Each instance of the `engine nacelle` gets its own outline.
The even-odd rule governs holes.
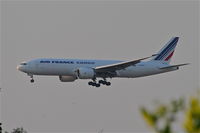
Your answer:
[[[95,74],[94,69],[85,67],[84,67],[77,69],[76,72],[77,77],[81,79],[91,79],[95,77]]]
[[[76,80],[76,77],[72,76],[59,76],[60,81],[63,82],[72,82]]]

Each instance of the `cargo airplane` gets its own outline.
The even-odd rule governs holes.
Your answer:
[[[95,60],[73,59],[61,59],[45,58],[35,59],[27,62],[23,62],[19,65],[17,67],[18,70],[23,72],[27,74],[27,75],[31,77],[31,83],[34,83],[33,75],[37,75],[58,76],[61,82],[72,82],[78,79],[88,79],[92,80],[87,84],[96,87],[100,87],[100,85],[105,85],[109,86],[112,84],[105,79],[110,78],[132,78],[141,77],[158,74],[176,70],[181,66],[186,65],[189,63],[174,65],[169,64],[174,52],[176,46],[179,39],[179,37],[172,37],[171,39],[158,53],[148,57],[135,60],[126,61],[110,60]],[[147,59],[152,58],[146,61],[142,61]],[[101,79],[97,81],[97,78]]]

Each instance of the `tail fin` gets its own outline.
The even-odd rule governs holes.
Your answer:
[[[172,57],[176,46],[179,39],[179,37],[172,37],[170,41],[158,52],[157,56],[156,56],[151,60],[163,61],[167,63],[170,63],[171,59],[171,57]]]

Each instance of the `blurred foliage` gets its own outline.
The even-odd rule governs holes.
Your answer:
[[[181,98],[177,100],[173,100],[168,104],[161,104],[157,105],[153,111],[150,111],[144,107],[142,107],[141,106],[140,111],[144,119],[149,126],[153,128],[155,132],[160,133],[171,133],[173,132],[171,127],[172,127],[173,122],[176,120],[176,115],[177,113],[185,108],[185,103],[183,98]]]
[[[185,118],[183,125],[186,132],[191,133],[200,133],[200,98],[198,97],[192,97],[190,100],[189,107],[186,109]]]
[[[21,128],[12,129],[14,130],[10,133],[27,133],[29,133],[21,127]],[[8,131],[5,131],[5,133],[9,133]]]
[[[22,127],[20,128],[12,129],[14,130],[10,133],[27,133],[27,131],[25,131]]]
[[[185,102],[184,98],[181,98],[177,100],[173,100],[168,104],[159,104],[152,110],[151,111],[144,107],[141,107],[140,110],[141,114],[148,125],[157,133],[174,133],[172,126],[177,119],[177,114],[182,111],[183,113],[184,111],[184,121],[180,123],[183,123],[183,129],[188,133],[200,133],[200,96],[199,94],[196,96],[191,97],[188,103]]]

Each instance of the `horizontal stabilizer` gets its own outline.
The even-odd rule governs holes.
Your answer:
[[[160,69],[167,69],[177,67],[187,65],[189,65],[189,63],[187,63],[183,64],[173,65],[165,67],[161,67]]]

